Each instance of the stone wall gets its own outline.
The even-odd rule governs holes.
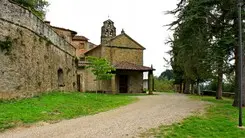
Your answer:
[[[118,47],[103,47],[103,57],[105,58],[113,64],[119,63],[119,62],[123,61],[127,61],[131,63],[133,63],[139,65],[143,65],[143,50],[137,49],[120,48]]]
[[[69,43],[63,39],[41,20],[35,16],[29,11],[21,7],[6,0],[0,0],[0,43],[5,44],[5,42],[9,42],[9,49],[5,49],[1,47],[0,52],[0,99],[6,99],[19,97],[19,98],[32,96],[41,92],[50,91],[56,91],[61,90],[72,91],[76,90],[76,70],[74,57],[75,55],[75,48]],[[62,68],[63,76],[63,87],[59,87],[58,82],[58,70]]]
[[[71,33],[73,32],[66,29],[54,27],[51,28],[60,36],[60,37],[64,39],[68,42],[72,44],[72,39],[75,35]]]
[[[116,92],[119,93],[119,81],[120,75],[127,75],[128,77],[128,93],[142,93],[143,91],[143,72],[137,71],[117,71],[116,80],[117,87],[116,88]]]
[[[71,55],[74,55],[75,49],[74,47],[58,35],[55,31],[36,16],[33,14],[28,10],[15,4],[11,3],[7,0],[1,0],[0,3],[0,20],[7,22],[11,23],[9,24],[14,24],[18,26],[26,29],[42,37],[46,38],[50,41],[56,46],[60,49],[66,52]]]
[[[79,57],[83,56],[83,54],[85,51],[85,43],[87,46],[87,43],[83,41],[73,40],[72,43],[72,45],[76,47],[76,56]]]
[[[121,34],[117,36],[107,43],[108,46],[110,46],[110,45],[114,47],[129,48],[135,49],[139,49],[144,50],[145,48],[143,47],[129,36],[125,33],[121,33]]]

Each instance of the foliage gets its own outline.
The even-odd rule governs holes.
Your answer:
[[[217,100],[219,101],[216,100],[212,97],[199,97],[195,96],[194,98],[199,99],[203,101],[211,102],[212,103],[206,110],[205,114],[192,116],[179,123],[176,123],[172,125],[166,126],[161,126],[158,128],[152,129],[147,133],[142,134],[142,136],[149,137],[153,135],[156,137],[177,138],[222,138],[240,138],[244,137],[245,133],[245,130],[237,128],[238,122],[237,120],[238,116],[238,109],[234,107],[231,106],[232,101],[231,99]],[[243,109],[244,113],[245,109]],[[245,119],[245,117],[242,118]]]
[[[7,54],[9,53],[12,47],[12,39],[10,37],[6,37],[6,40],[4,41],[0,41],[0,47],[1,51],[2,51],[6,50]]]
[[[235,91],[235,82],[234,81],[232,82],[223,82],[222,87],[223,85],[223,91],[225,92],[229,92],[234,93]],[[217,82],[218,84],[217,80],[213,80],[209,82],[208,85],[203,88],[205,90],[209,90],[216,91],[217,89]]]
[[[4,101],[0,102],[0,131],[13,127],[24,124],[26,125],[40,121],[45,121],[45,122],[62,120],[63,119],[68,119],[81,116],[87,115],[94,114],[105,111],[124,105],[128,104],[136,100],[136,98],[127,96],[117,95],[97,94],[97,95],[90,93],[80,93],[74,92],[70,93],[62,92],[51,92],[53,93],[45,94],[32,98],[20,100]]]
[[[236,53],[237,30],[237,24],[236,1],[232,0],[182,0],[177,4],[177,8],[173,10],[168,12],[168,13],[176,16],[177,20],[170,24],[170,29],[174,30],[173,38],[168,41],[172,47],[170,53],[172,57],[171,60],[171,64],[173,69],[175,81],[176,84],[191,82],[193,85],[196,81],[198,83],[215,78],[221,82],[217,84],[222,86],[222,77],[224,73],[228,73],[234,70],[234,65],[230,62],[234,57]]]
[[[166,80],[170,80],[174,79],[174,77],[173,70],[170,70],[168,69],[163,72],[161,74],[158,78],[158,79],[163,80],[168,79]]]
[[[88,57],[87,58],[87,59],[89,63],[89,66],[88,64],[87,68],[91,68],[92,73],[96,76],[96,80],[109,80],[111,79],[113,74],[112,75],[112,71],[115,71],[115,68],[111,66],[109,62],[105,59],[103,58],[99,58],[90,56]]]
[[[49,4],[46,0],[11,0],[27,8],[34,13],[34,14],[42,19],[44,19],[45,18],[46,8]]]
[[[154,77],[154,90],[158,92],[173,92],[174,91],[173,82],[174,81],[169,80],[165,80],[159,79],[156,77]]]

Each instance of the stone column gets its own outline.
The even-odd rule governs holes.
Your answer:
[[[148,86],[149,94],[153,94],[153,70],[150,70],[148,73]]]
[[[116,74],[113,74],[112,78],[111,79],[111,88],[112,94],[116,94]]]

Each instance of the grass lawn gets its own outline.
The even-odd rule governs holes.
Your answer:
[[[245,129],[241,129],[237,127],[238,125],[238,108],[232,107],[232,101],[234,100],[229,99],[219,100],[215,100],[214,97],[201,97],[193,96],[193,98],[202,100],[203,101],[207,101],[213,103],[207,108],[206,112],[202,115],[191,116],[180,123],[175,124],[168,126],[160,126],[162,127],[152,129],[147,132],[142,134],[141,136],[144,137],[155,136],[153,137],[175,138],[245,138]],[[243,120],[245,120],[245,117],[243,117]],[[245,110],[244,108],[243,113]]]
[[[94,114],[105,111],[124,105],[131,103],[138,98],[128,96],[118,95],[97,94],[87,93],[79,93],[75,92],[71,93],[57,92],[53,92],[51,93],[42,95],[32,98],[20,100],[6,101],[0,101],[0,132],[10,128],[20,125],[26,125],[40,121],[50,122],[64,119],[68,119],[86,115]]]

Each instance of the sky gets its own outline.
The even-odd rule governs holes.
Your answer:
[[[167,40],[171,35],[171,33],[165,25],[171,23],[175,18],[171,15],[166,15],[165,12],[172,9],[176,8],[177,0],[69,0],[69,2],[66,0],[47,0],[50,4],[47,9],[46,20],[50,21],[52,26],[62,27],[68,29],[78,32],[78,35],[82,35],[88,38],[91,43],[100,44],[101,26],[103,25],[103,21],[110,19],[114,22],[114,24],[117,29],[117,34],[120,34],[122,29],[131,37],[147,49],[144,52],[144,65],[149,66],[153,65],[156,70],[153,75],[159,76],[162,72],[168,68],[172,68],[164,61],[163,57],[170,60],[170,56],[166,53],[171,49],[169,45],[165,44]]]

